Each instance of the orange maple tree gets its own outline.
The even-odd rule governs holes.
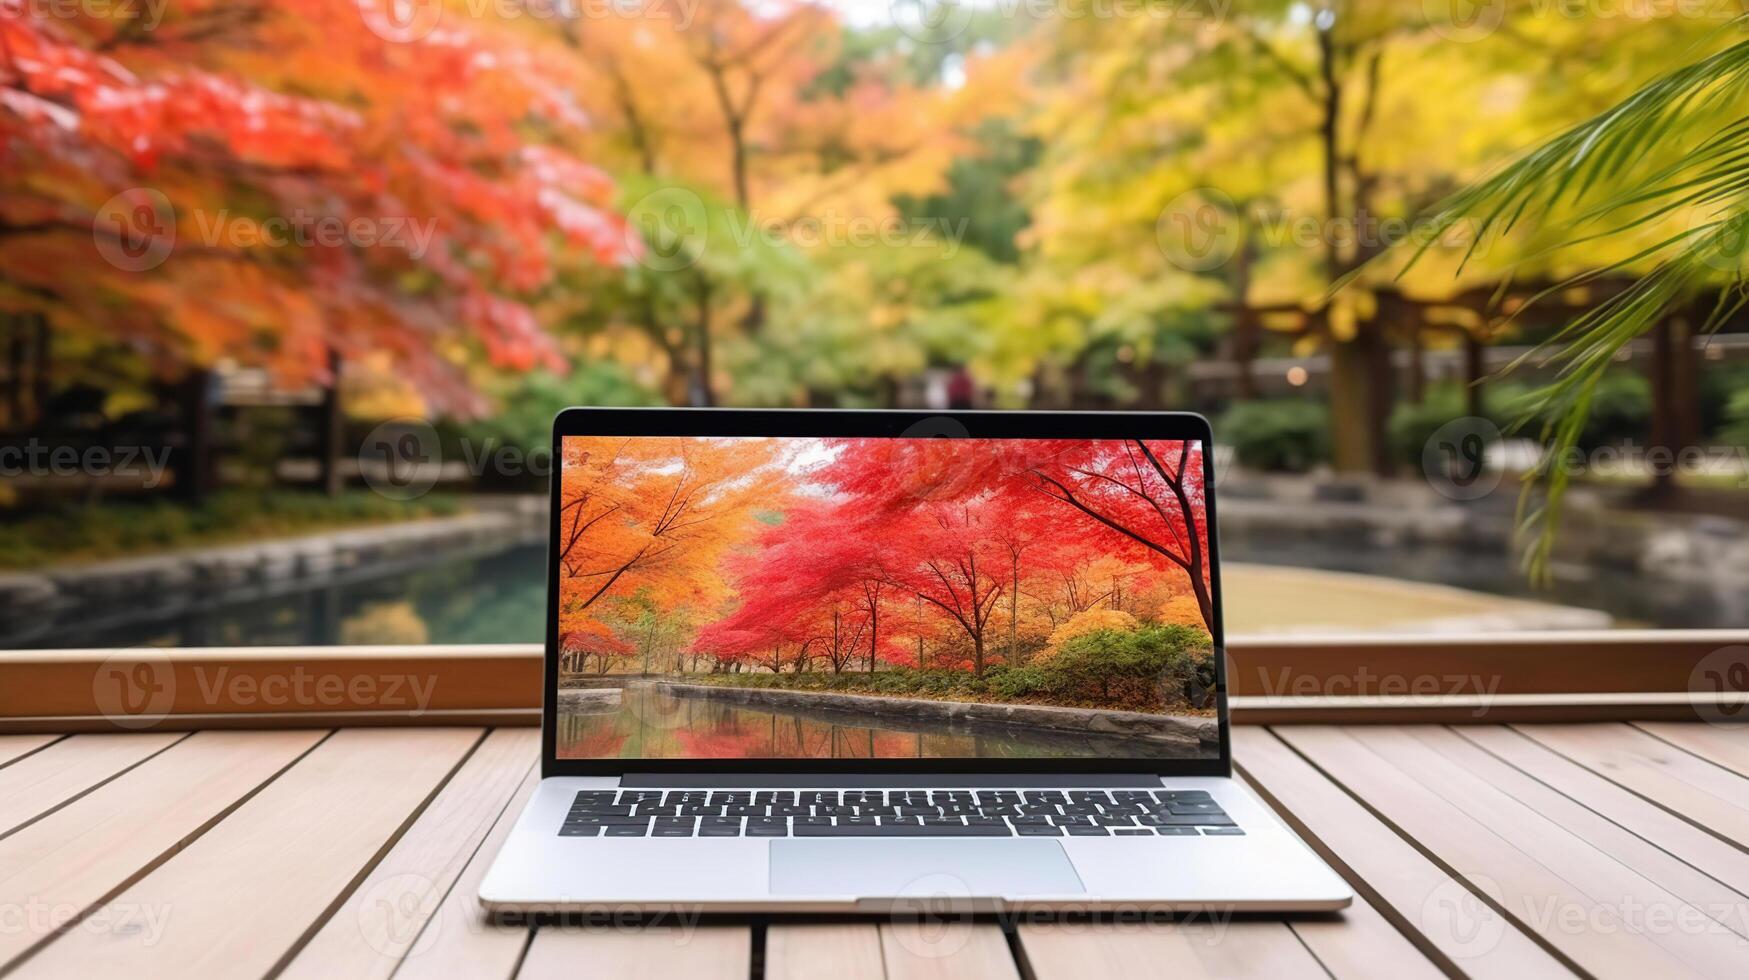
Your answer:
[[[122,5],[66,7],[67,16],[49,18],[21,0],[0,0],[0,312],[43,313],[55,329],[126,345],[164,373],[226,359],[269,366],[287,383],[330,383],[333,362],[379,354],[432,406],[467,412],[484,408],[465,367],[478,356],[511,369],[565,366],[531,303],[565,262],[617,263],[629,253],[625,229],[609,208],[614,189],[606,176],[574,155],[586,118],[550,83],[576,69],[570,61],[487,18],[449,23],[421,38],[391,38],[372,30],[370,18],[387,0],[179,0],[151,25]]]

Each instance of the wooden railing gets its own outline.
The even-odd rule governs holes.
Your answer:
[[[1420,635],[1249,637],[1235,639],[1229,650],[1228,682],[1234,721],[1239,723],[1438,721],[1456,723],[1567,720],[1706,718],[1749,721],[1741,679],[1749,674],[1749,630],[1657,631],[1503,633],[1458,637]],[[541,648],[527,644],[479,646],[306,647],[0,651],[0,732],[153,730],[351,725],[538,724],[541,693]]]

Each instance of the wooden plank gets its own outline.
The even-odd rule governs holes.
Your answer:
[[[883,980],[885,973],[880,933],[876,923],[832,923],[774,924],[766,929],[764,980]]]
[[[575,980],[579,977],[626,980],[745,980],[751,973],[751,928],[746,926],[668,927],[613,924],[543,926],[537,930],[517,976],[518,980]]]
[[[0,735],[0,766],[5,766],[19,759],[43,748],[58,740],[61,736],[54,734],[29,734],[27,735]]]
[[[1393,925],[1403,939],[1434,960],[1442,970],[1478,977],[1568,978],[1574,973],[1541,947],[1528,933],[1470,895],[1466,885],[1431,860],[1269,731],[1243,728],[1234,732],[1234,753],[1237,764],[1254,786],[1354,888],[1358,896]],[[1413,961],[1394,944],[1378,946],[1380,963],[1414,970]],[[1317,954],[1335,973],[1352,958],[1347,954],[1328,952],[1328,941]],[[1296,930],[1306,937],[1305,923],[1295,923]]]
[[[1518,730],[1554,751],[1650,801],[1738,845],[1749,848],[1749,780],[1624,724],[1596,725],[1518,726]]]
[[[1522,772],[1715,879],[1740,894],[1749,894],[1749,854],[1511,729],[1497,726],[1464,726],[1454,731]]]
[[[1399,767],[1413,772],[1460,811],[1529,852],[1614,919],[1585,918],[1583,928],[1621,928],[1649,939],[1706,976],[1749,975],[1749,943],[1729,924],[1745,910],[1744,898],[1650,845],[1521,775],[1447,729],[1422,727],[1407,729],[1365,729],[1367,746]],[[1665,882],[1692,890],[1693,898],[1672,892]],[[1540,910],[1526,907],[1527,916]]]
[[[883,923],[879,926],[883,959],[888,980],[1018,980],[1019,972],[1001,929],[997,925],[960,921],[933,922],[924,920],[902,920]]]
[[[1085,978],[1137,978],[1141,980],[1179,980],[1185,978],[1255,978],[1261,980],[1328,977],[1327,972],[1287,926],[1279,921],[1213,921],[1145,924],[1079,923],[1023,924],[1018,930],[1023,955],[1034,980],[1067,980]]]
[[[392,975],[470,862],[521,782],[530,774],[538,758],[539,731],[524,729],[496,730],[477,748],[388,853],[280,975],[283,980],[322,979],[330,977],[380,978]],[[425,938],[427,946],[438,938],[435,931]]]
[[[115,975],[176,978],[205,975],[264,975],[276,969],[387,848],[482,736],[473,729],[355,729],[335,733],[194,843],[103,905],[103,909],[175,909],[158,937],[139,932],[80,930],[68,932],[23,965],[21,976]]]
[[[1594,898],[1542,862],[1542,855],[1516,833],[1505,836],[1475,818],[1438,790],[1456,795],[1443,780],[1455,778],[1451,766],[1438,767],[1438,779],[1422,767],[1400,765],[1378,751],[1388,739],[1373,731],[1309,727],[1277,729],[1283,738],[1451,872],[1464,877],[1473,894],[1486,897],[1489,905],[1540,937],[1543,944],[1597,977],[1689,976],[1697,973],[1682,958],[1625,923],[1623,905],[1642,892],[1641,888]],[[1437,906],[1443,899],[1430,894],[1427,906]]]
[[[1688,723],[1672,723],[1640,722],[1634,726],[1655,737],[1743,776],[1749,776],[1749,726]]]
[[[21,929],[0,929],[0,971],[166,860],[229,813],[241,802],[319,742],[325,732],[259,732],[255,733],[201,733],[152,758],[53,814],[0,840],[0,908],[33,909]],[[149,936],[162,926],[170,906],[114,906],[104,928],[144,927]]]
[[[62,805],[171,746],[185,735],[157,733],[149,734],[100,734],[73,736],[0,768],[0,835],[7,832]]]
[[[539,770],[531,770],[497,819],[488,836],[418,937],[395,975],[396,980],[420,980],[428,978],[512,977],[529,944],[531,929],[520,922],[501,922],[481,908],[478,899],[479,885],[539,783]]]

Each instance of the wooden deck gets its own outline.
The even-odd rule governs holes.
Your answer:
[[[976,923],[683,921],[638,927],[606,919],[531,929],[486,923],[474,902],[478,880],[535,780],[536,729],[413,728],[0,736],[0,974],[21,977],[429,977],[873,978],[1422,977],[1749,977],[1749,728],[1649,722],[1510,726],[1240,726],[1235,753],[1245,776],[1353,883],[1361,899],[1337,916],[1166,921]]]

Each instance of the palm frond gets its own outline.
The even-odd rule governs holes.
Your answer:
[[[1483,255],[1486,246],[1526,224],[1556,221],[1540,230],[1557,234],[1558,243],[1533,254],[1532,259],[1639,230],[1679,209],[1701,215],[1696,223],[1622,259],[1572,277],[1533,297],[1530,305],[1550,293],[1651,263],[1651,268],[1631,286],[1575,319],[1526,356],[1556,367],[1555,379],[1525,398],[1513,430],[1539,425],[1544,455],[1526,480],[1518,512],[1528,572],[1545,579],[1571,472],[1566,464],[1579,440],[1599,381],[1620,352],[1672,309],[1710,287],[1723,289],[1703,329],[1712,331],[1749,302],[1741,265],[1749,235],[1749,118],[1741,111],[1749,91],[1749,40],[1743,40],[1651,81],[1619,104],[1553,138],[1491,176],[1443,201],[1397,275],[1407,273],[1427,252],[1462,224],[1469,235],[1458,271]],[[1647,163],[1652,149],[1667,141],[1682,151],[1679,158],[1657,167]],[[1749,24],[1748,16],[1731,21],[1731,29]]]

